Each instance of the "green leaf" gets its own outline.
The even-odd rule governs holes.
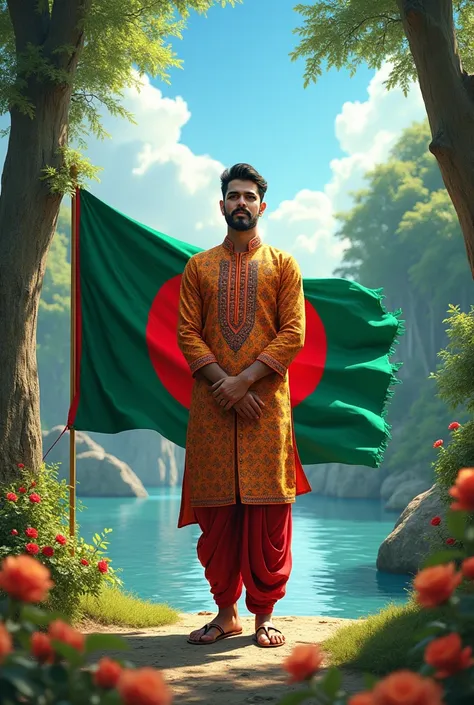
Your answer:
[[[51,664],[47,669],[47,675],[51,682],[57,685],[63,685],[68,682],[69,676],[67,669],[64,665],[60,664]]]
[[[72,665],[76,667],[80,666],[83,662],[83,658],[82,654],[68,644],[63,642],[53,639],[51,641],[56,652]]]
[[[364,673],[363,680],[365,689],[368,690],[372,690],[374,687],[378,682],[378,678],[377,678],[373,675],[372,674]]]
[[[334,698],[340,689],[342,682],[342,675],[337,667],[331,667],[323,678],[318,684],[318,685],[330,698]]]
[[[91,634],[87,636],[86,641],[85,653],[89,654],[94,651],[117,650],[129,650],[130,648],[129,644],[122,638],[116,635],[108,634]]]
[[[12,667],[7,666],[2,669],[2,678],[12,684],[20,694],[28,698],[33,698],[35,695],[35,690],[25,677],[25,675],[22,669],[14,666]]]
[[[48,613],[41,609],[37,607],[30,605],[26,605],[22,608],[21,615],[21,621],[26,621],[38,626],[46,626],[55,619],[59,618],[59,614],[53,614],[49,612]]]
[[[465,558],[465,553],[458,549],[444,549],[435,553],[431,555],[425,560],[423,564],[423,568],[425,568],[448,563],[452,561],[460,560]]]
[[[425,628],[415,633],[414,638],[416,641],[421,640],[429,636],[438,635],[448,631],[448,626],[443,622],[439,621],[435,621],[428,624]]]
[[[451,535],[458,540],[462,541],[464,539],[468,516],[467,512],[459,511],[449,510],[447,516],[447,526],[449,531]]]
[[[308,689],[304,691],[300,691],[288,694],[280,700],[278,705],[298,705],[303,702],[309,699],[314,699],[314,695],[313,691]]]
[[[122,700],[117,690],[112,690],[105,694],[101,699],[101,705],[122,705]]]

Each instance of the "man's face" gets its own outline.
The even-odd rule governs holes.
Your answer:
[[[251,181],[235,179],[229,183],[226,195],[225,200],[220,202],[221,211],[229,227],[237,231],[246,231],[255,227],[258,221],[260,214],[265,210],[266,204],[260,202],[257,185]]]

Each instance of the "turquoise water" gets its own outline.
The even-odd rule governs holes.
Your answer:
[[[390,602],[405,603],[409,578],[376,572],[375,562],[379,545],[393,528],[397,514],[385,512],[378,501],[339,499],[307,495],[299,498],[294,506],[293,569],[286,596],[276,607],[275,614],[300,616],[317,615],[353,618],[375,612]],[[84,498],[86,508],[78,517],[82,534],[88,542],[93,532],[112,527],[110,554],[114,566],[123,568],[122,577],[126,589],[154,602],[166,602],[180,611],[191,612],[215,609],[202,568],[197,559],[195,546],[200,532],[197,526],[176,529],[180,503],[179,489],[151,489],[149,498]],[[242,600],[241,612],[248,615]]]

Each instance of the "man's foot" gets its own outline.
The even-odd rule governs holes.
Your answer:
[[[189,637],[188,642],[195,644],[209,644],[227,637],[242,634],[242,626],[238,615],[236,606],[231,607],[221,610],[213,620],[203,627],[192,632]]]
[[[286,642],[285,637],[274,625],[272,621],[272,614],[268,615],[256,615],[255,620],[255,640],[258,646],[268,648],[283,646]]]

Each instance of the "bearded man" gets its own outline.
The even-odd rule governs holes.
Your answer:
[[[194,377],[186,446],[186,461],[179,526],[198,523],[202,532],[196,548],[219,613],[212,621],[192,633],[187,641],[196,645],[208,645],[243,632],[236,605],[245,585],[247,609],[255,616],[255,644],[265,648],[283,646],[285,637],[272,621],[274,606],[284,595],[291,570],[292,505],[296,495],[311,491],[298,457],[291,410],[288,368],[305,342],[305,310],[301,272],[293,257],[263,242],[258,233],[258,222],[265,210],[266,181],[251,165],[237,164],[222,173],[220,208],[228,226],[223,244],[190,257],[183,274],[180,295],[178,343]]]

